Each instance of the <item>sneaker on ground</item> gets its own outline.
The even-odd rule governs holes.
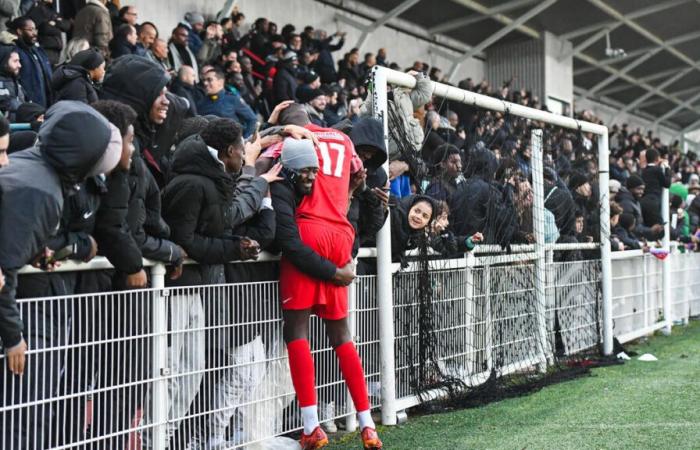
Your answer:
[[[300,443],[302,450],[313,450],[322,448],[328,445],[329,442],[326,433],[322,430],[320,426],[317,426],[310,435],[307,435],[302,432]]]

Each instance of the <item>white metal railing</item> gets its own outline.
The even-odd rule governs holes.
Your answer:
[[[195,435],[206,439],[214,423],[226,428],[230,441],[246,446],[301,427],[287,368],[286,355],[280,338],[281,320],[275,281],[176,288],[164,288],[165,267],[150,263],[151,289],[18,301],[30,335],[27,371],[21,378],[4,374],[0,419],[4,432],[2,448],[126,448],[137,444],[144,448],[185,448]],[[435,287],[436,331],[441,342],[451,342],[439,356],[445,371],[473,386],[484,382],[494,368],[501,375],[538,360],[537,333],[538,314],[532,300],[536,292],[534,254],[524,246],[520,261],[508,263],[492,255],[437,262],[431,275]],[[697,289],[700,253],[672,253],[664,262],[640,251],[613,253],[613,316],[616,335],[623,343],[665,326],[665,317],[680,322],[699,312],[700,296]],[[554,347],[554,315],[558,315],[559,329],[567,354],[595,344],[600,338],[595,321],[600,282],[600,262],[596,260],[553,263],[551,248],[547,254],[546,307],[547,358]],[[379,323],[376,276],[361,276],[353,285],[350,298],[350,325],[365,367],[373,407],[380,405],[382,373],[386,365],[380,356],[381,335]],[[311,330],[322,421],[345,417],[351,428],[355,426],[348,397],[320,323],[313,320]],[[414,327],[397,329],[391,341],[395,349],[395,405],[401,410],[420,403],[409,385],[408,364],[404,355],[416,335]],[[409,269],[394,276],[392,299],[394,320],[403,321],[414,305],[417,279]],[[663,311],[662,267],[674,267],[673,311]],[[65,263],[60,270],[104,270],[109,264],[100,259],[88,264]],[[520,286],[497,281],[510,280],[517,271]],[[374,250],[363,250],[362,255],[373,256]]]

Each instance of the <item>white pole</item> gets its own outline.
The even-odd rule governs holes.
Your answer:
[[[661,205],[661,213],[664,224],[664,229],[663,248],[669,253],[666,260],[662,261],[663,301],[663,310],[665,326],[662,330],[664,334],[670,335],[673,323],[671,300],[671,273],[672,269],[671,262],[675,255],[670,254],[671,249],[670,242],[670,208],[669,189],[664,188],[662,192]]]
[[[168,350],[167,335],[167,298],[163,293],[166,270],[164,265],[159,263],[151,267],[152,301],[152,328],[153,338],[151,351],[153,384],[152,389],[152,402],[153,450],[164,450],[168,445],[166,428],[168,417],[168,382],[166,377],[170,374],[167,365],[167,354]]]
[[[392,282],[391,250],[390,218],[389,216],[377,236],[377,295],[379,326],[381,372],[381,408],[382,424],[387,425],[397,425],[397,420],[395,378],[394,329],[394,320]],[[388,149],[388,118],[387,85],[386,72],[378,67],[374,67],[372,75],[373,86],[372,91],[374,109],[371,113],[383,123],[385,143]],[[384,165],[385,172],[389,173],[389,163],[387,160]]]
[[[531,143],[532,151],[532,162],[531,167],[532,173],[534,202],[533,207],[533,228],[535,239],[535,252],[537,256],[535,263],[535,290],[536,302],[535,309],[538,332],[537,340],[540,346],[540,371],[546,371],[547,363],[547,356],[549,352],[547,340],[546,295],[546,263],[544,219],[544,196],[542,130],[536,128],[532,133]]]
[[[603,351],[606,356],[612,354],[613,348],[613,327],[612,280],[611,247],[609,238],[610,234],[609,177],[609,153],[607,127],[605,133],[599,135],[599,154],[598,158],[599,172],[600,229],[601,269],[601,277],[603,304],[602,312],[603,316]]]

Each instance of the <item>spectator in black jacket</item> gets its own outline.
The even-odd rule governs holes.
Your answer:
[[[71,27],[71,21],[63,19],[57,12],[53,6],[54,0],[43,0],[35,2],[26,15],[33,20],[38,29],[38,39],[39,45],[45,50],[52,66],[57,66],[63,45],[62,33],[66,33],[70,31]]]
[[[109,123],[91,108],[77,102],[61,102],[48,111],[46,120],[39,133],[40,139],[35,147],[13,155],[11,165],[0,172],[0,265],[7,281],[0,294],[0,330],[10,372],[18,375],[23,373],[25,364],[26,339],[33,350],[42,352],[28,363],[29,372],[23,380],[22,388],[9,390],[7,386],[0,386],[0,391],[13,394],[8,399],[11,403],[30,402],[39,406],[39,401],[54,396],[61,370],[61,353],[49,356],[44,351],[64,339],[68,322],[66,316],[57,316],[52,308],[42,308],[40,303],[23,314],[25,322],[21,319],[15,299],[17,284],[17,271],[41,254],[40,265],[47,269],[54,265],[53,254],[45,247],[60,221],[66,198],[75,193],[75,187],[87,177],[110,171],[116,166],[120,155],[114,146],[108,149],[111,133]],[[2,448],[50,447],[48,431],[52,418],[51,405],[43,405],[34,410],[24,411],[28,420],[13,419],[14,430],[7,429],[2,438]],[[30,210],[32,214],[14,214],[22,210]],[[0,383],[10,378],[0,377]]]
[[[391,209],[392,237],[392,262],[404,261],[406,250],[414,249],[419,245],[420,238],[427,239],[429,228],[432,222],[438,214],[436,202],[432,198],[422,195],[413,195],[400,199]]]
[[[114,37],[110,42],[109,46],[110,50],[111,58],[115,59],[121,56],[128,55],[138,55],[139,52],[136,46],[138,39],[138,35],[135,27],[129,24],[122,24],[116,31]]]
[[[27,101],[25,92],[19,80],[19,76],[21,65],[19,55],[16,47],[9,45],[0,45],[0,112],[6,115],[11,121],[15,121],[15,114],[20,105]]]
[[[426,190],[426,194],[437,200],[446,201],[449,206],[452,201],[452,197],[459,188],[461,184],[465,181],[462,175],[462,159],[460,150],[455,146],[451,144],[443,144],[436,149],[433,153],[433,166],[436,172],[436,176]]]
[[[100,83],[104,77],[105,71],[105,60],[101,53],[93,49],[88,49],[78,53],[72,58],[70,62],[57,68],[52,75],[52,86],[57,100],[74,100],[86,103],[91,104],[98,100],[95,84]]]
[[[296,93],[298,83],[296,77],[295,69],[298,64],[296,53],[292,51],[287,51],[284,55],[282,60],[278,62],[277,72],[275,75],[273,85],[273,104],[277,104],[287,100],[297,100]]]
[[[662,190],[671,186],[671,172],[667,159],[661,159],[658,150],[651,148],[646,151],[646,155],[647,165],[642,171],[641,177],[646,187],[644,196],[641,200],[642,211],[644,219],[644,225],[651,226],[664,223],[666,219],[661,215],[661,200]]]
[[[645,192],[645,185],[643,180],[638,174],[632,174],[626,181],[625,187],[621,187],[619,191],[615,197],[615,201],[621,205],[625,214],[630,214],[633,216],[635,225],[634,232],[638,239],[655,240],[663,238],[664,228],[662,224],[656,224],[649,227],[644,224],[642,208],[640,201],[643,197]]]
[[[175,176],[168,184],[163,194],[164,216],[172,231],[173,238],[201,265],[187,267],[177,285],[188,286],[221,283],[225,282],[223,264],[240,259],[256,259],[260,245],[253,240],[232,235],[230,228],[234,190],[234,181],[231,174],[240,172],[243,162],[244,146],[241,137],[241,127],[232,119],[216,119],[209,122],[200,135],[190,136],[178,145],[172,165]],[[191,343],[188,347],[183,338],[173,342],[174,350],[180,357],[172,363],[171,369],[177,374],[181,371],[199,373],[180,380],[172,401],[170,414],[173,419],[183,417],[194,399],[201,381],[205,361],[204,334],[196,331],[187,341]],[[174,302],[171,317],[173,329],[181,330],[202,329],[205,317],[202,300],[198,294],[184,296]],[[214,311],[227,311],[226,305],[207,305]],[[171,436],[179,426],[179,421],[172,421],[169,425]],[[207,303],[213,303],[214,299],[207,299]]]
[[[353,247],[353,255],[356,255],[360,247],[364,245],[372,246],[375,241],[376,234],[382,227],[388,214],[388,177],[382,166],[388,157],[384,137],[382,123],[377,119],[369,117],[364,117],[354,124],[349,134],[358,155],[367,171],[367,178],[365,184],[356,189],[352,197],[347,217],[355,229],[355,241]]]

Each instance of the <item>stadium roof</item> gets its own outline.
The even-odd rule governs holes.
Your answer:
[[[679,130],[690,131],[700,128],[700,30],[697,25],[700,14],[700,0],[431,0],[361,0],[358,2],[384,12],[383,16],[374,18],[367,35],[380,26],[407,23],[422,36],[449,46],[448,42],[456,42],[466,58],[483,54],[483,50],[494,44],[540,37],[545,30],[573,41],[575,94],[601,102]],[[625,51],[625,56],[611,57],[606,55],[607,34],[612,46]],[[347,9],[347,1],[325,1]]]

